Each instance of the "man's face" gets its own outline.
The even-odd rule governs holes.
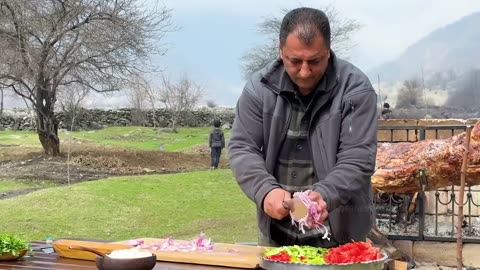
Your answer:
[[[309,94],[316,86],[323,76],[327,68],[330,55],[330,50],[326,45],[322,36],[318,35],[310,45],[304,44],[297,36],[294,31],[288,35],[284,46],[280,48],[280,54],[287,72],[293,82],[299,87],[299,91],[304,95]]]

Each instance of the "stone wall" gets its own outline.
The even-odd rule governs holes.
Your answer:
[[[90,110],[82,110],[76,118],[75,123],[74,130],[85,130],[98,129],[110,126],[126,126],[131,125],[148,126],[153,127],[153,112],[149,110],[138,113],[131,109],[104,110],[96,109]],[[223,124],[232,124],[234,117],[234,108],[203,108],[192,112],[182,114],[178,122],[178,126],[210,126],[215,118],[221,119]],[[0,115],[0,130],[8,129],[15,130],[35,130],[35,118],[33,114],[25,110],[17,110],[15,111],[7,111],[2,115]],[[381,126],[411,126],[434,125],[463,125],[468,121],[461,119],[429,119],[425,120],[405,119],[392,119],[388,120],[379,120],[378,124]],[[407,132],[402,130],[394,130],[392,138],[396,141],[416,141],[419,134],[412,130],[408,131],[408,139]],[[164,109],[160,109],[155,112],[156,126],[161,127],[168,127],[171,112]],[[68,125],[70,117],[61,112],[57,112],[57,117],[60,122],[60,128],[65,129],[69,129]],[[392,137],[392,131],[380,130],[378,134],[379,141],[387,141]],[[452,135],[451,131],[439,131],[439,138],[446,138]],[[434,131],[427,131],[426,134],[427,139],[434,138]],[[462,130],[455,130],[453,134],[458,134]]]
[[[98,129],[110,126],[126,126],[133,125],[153,127],[153,111],[136,112],[130,109],[104,110],[95,109],[91,110],[82,110],[76,117],[74,130],[87,130]],[[234,116],[234,110],[231,108],[219,108],[209,109],[205,108],[191,112],[182,114],[179,119],[177,125],[194,127],[199,126],[211,126],[213,119],[220,119],[223,124],[232,124]],[[29,113],[25,111],[7,112],[0,116],[0,130],[10,129],[11,130],[34,130],[36,127],[35,118]],[[169,127],[169,120],[172,112],[164,109],[160,109],[155,112],[156,127]],[[69,130],[70,116],[60,112],[56,114],[59,121],[59,128]]]
[[[456,259],[456,253],[457,245],[455,242],[419,241],[397,240],[393,242],[396,247],[404,252],[417,262],[424,263],[430,263],[432,266],[437,265],[455,267],[457,262]],[[464,267],[471,269],[480,269],[480,258],[479,254],[480,248],[480,244],[476,243],[464,243],[462,246],[462,260]],[[440,269],[438,268],[432,267],[424,269]]]

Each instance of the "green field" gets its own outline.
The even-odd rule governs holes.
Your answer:
[[[118,240],[146,237],[165,237],[170,236],[180,239],[191,239],[203,231],[216,242],[250,242],[258,240],[255,219],[255,206],[242,192],[233,178],[231,170],[220,170],[197,171],[185,173],[141,176],[118,177],[85,182],[69,186],[56,186],[48,182],[0,180],[0,193],[14,190],[43,187],[43,189],[21,196],[0,200],[1,217],[0,221],[1,232],[18,235],[26,240],[39,240],[47,237],[60,238],[88,238]],[[134,127],[114,127],[101,130],[59,134],[63,143],[72,138],[93,144],[126,148],[131,149],[158,150],[159,145],[163,144],[166,151],[184,151],[198,145],[207,145],[210,127],[179,129],[178,133],[161,132],[152,128]],[[19,132],[5,131],[0,133],[1,142],[5,144],[41,147],[35,132]]]
[[[30,131],[1,131],[0,134],[0,145],[12,145],[16,146],[35,147],[41,147],[37,133]]]
[[[60,238],[88,238],[120,240],[143,237],[163,237],[172,236],[179,239],[191,239],[202,231],[217,242],[233,242],[256,241],[256,232],[254,204],[245,197],[232,177],[230,170],[214,170],[167,175],[157,175],[110,178],[102,180],[81,183],[70,186],[57,187],[45,189],[10,199],[0,200],[0,209],[2,209],[2,232],[18,235],[27,240],[43,239],[47,237]]]
[[[62,144],[66,144],[71,139],[78,139],[89,143],[102,145],[144,150],[157,150],[162,146],[165,151],[179,151],[186,150],[196,145],[204,144],[208,144],[208,138],[211,127],[179,128],[177,133],[168,132],[168,129],[157,129],[145,127],[109,127],[100,130],[69,132],[60,132],[59,136]],[[9,145],[35,147],[41,147],[37,134],[32,131],[0,131],[0,145]],[[226,139],[229,135],[229,130],[224,130]]]
[[[36,188],[54,187],[54,183],[47,181],[17,181],[5,180],[0,182],[0,194],[7,191],[18,190]]]
[[[165,151],[178,151],[185,150],[196,145],[208,143],[210,127],[182,128],[178,128],[178,133],[166,132],[160,128],[160,130],[151,128],[141,127],[111,127],[100,130],[92,131],[73,132],[71,137],[78,139],[100,144],[107,145],[145,150],[157,150],[162,146]],[[226,129],[225,132],[226,138],[229,134]],[[66,139],[68,135],[64,134],[62,138]]]

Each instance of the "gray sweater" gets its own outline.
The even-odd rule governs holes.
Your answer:
[[[331,69],[326,73],[327,83],[319,86],[315,91],[321,91],[313,111],[308,138],[312,156],[317,182],[312,186],[312,190],[319,192],[327,203],[332,234],[339,244],[353,240],[360,241],[365,239],[375,220],[372,196],[371,176],[374,172],[377,140],[377,104],[376,94],[369,80],[358,68],[347,62],[336,58],[332,52]],[[262,209],[263,199],[269,191],[280,186],[276,179],[272,176],[275,168],[280,147],[285,138],[291,115],[290,103],[283,97],[282,92],[293,87],[292,83],[284,69],[282,61],[277,60],[265,68],[255,73],[245,86],[236,106],[236,114],[231,133],[229,145],[229,160],[238,184],[244,192],[257,206],[257,218],[260,231],[265,235],[270,235],[270,218]]]

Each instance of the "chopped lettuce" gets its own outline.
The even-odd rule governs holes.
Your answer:
[[[324,257],[322,256],[328,252],[328,248],[320,248],[308,246],[301,246],[296,245],[292,246],[286,246],[275,248],[270,249],[264,252],[263,255],[264,258],[269,259],[282,252],[286,252],[290,257],[290,262],[298,263],[313,264],[325,264]]]
[[[4,253],[10,253],[14,256],[18,256],[22,250],[28,250],[30,249],[28,244],[27,243],[16,236],[12,235],[0,235],[0,255]]]

